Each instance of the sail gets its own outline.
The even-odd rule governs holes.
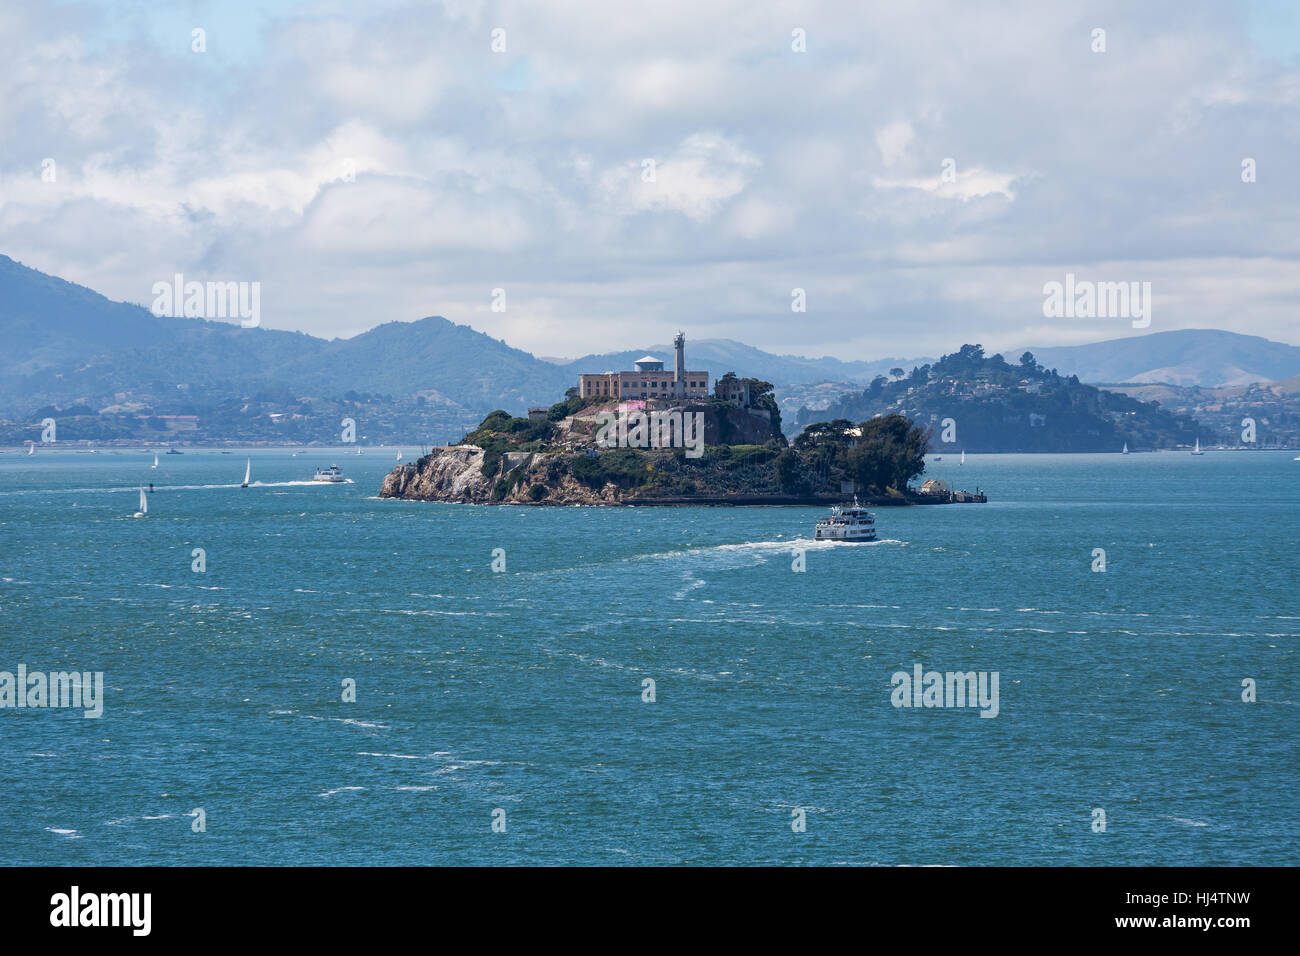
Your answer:
[[[142,486],[140,488],[139,511],[147,514],[147,501],[146,494]]]
[[[159,461],[158,457],[159,456],[155,455],[153,465],[152,467],[156,469],[158,467]]]
[[[243,484],[248,486],[251,476],[251,458],[248,458],[246,466],[246,473],[244,477]]]
[[[961,452],[960,463],[964,465],[966,458],[966,454],[963,448]]]

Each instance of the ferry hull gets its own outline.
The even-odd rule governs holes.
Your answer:
[[[852,542],[871,542],[877,540],[875,533],[871,532],[864,534],[845,534],[825,533],[819,528],[815,534],[815,540],[826,540]]]

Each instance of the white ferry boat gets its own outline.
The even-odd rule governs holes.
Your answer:
[[[874,515],[860,506],[855,495],[852,506],[834,505],[829,516],[820,520],[816,523],[815,540],[834,540],[855,542],[876,540]]]
[[[332,465],[327,469],[318,469],[313,477],[313,481],[319,482],[340,483],[346,480],[341,471],[337,465]]]

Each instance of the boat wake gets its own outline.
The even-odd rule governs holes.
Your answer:
[[[749,542],[696,547],[637,556],[629,559],[635,561],[658,560],[697,556],[737,554],[751,554],[756,556],[785,555],[796,549],[806,551],[827,551],[841,548],[851,550],[861,548],[888,545],[906,545],[904,541],[896,539],[883,539],[857,542],[793,538],[788,540]]]

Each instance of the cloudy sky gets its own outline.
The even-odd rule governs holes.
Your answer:
[[[118,299],[150,304],[152,283],[172,277],[261,282],[263,326],[349,337],[382,322],[440,314],[542,355],[571,356],[666,341],[679,326],[694,338],[730,337],[776,352],[861,358],[939,353],[976,340],[992,349],[1085,342],[1139,333],[1124,319],[1044,319],[1043,283],[1064,278],[1152,282],[1152,331],[1218,327],[1300,344],[1300,7],[1297,3],[790,2],[320,2],[171,4],[0,0],[0,252]],[[807,312],[791,312],[793,289],[805,289]],[[495,288],[505,289],[505,312],[492,311]],[[1243,182],[1244,159],[1254,159],[1256,182]]]

